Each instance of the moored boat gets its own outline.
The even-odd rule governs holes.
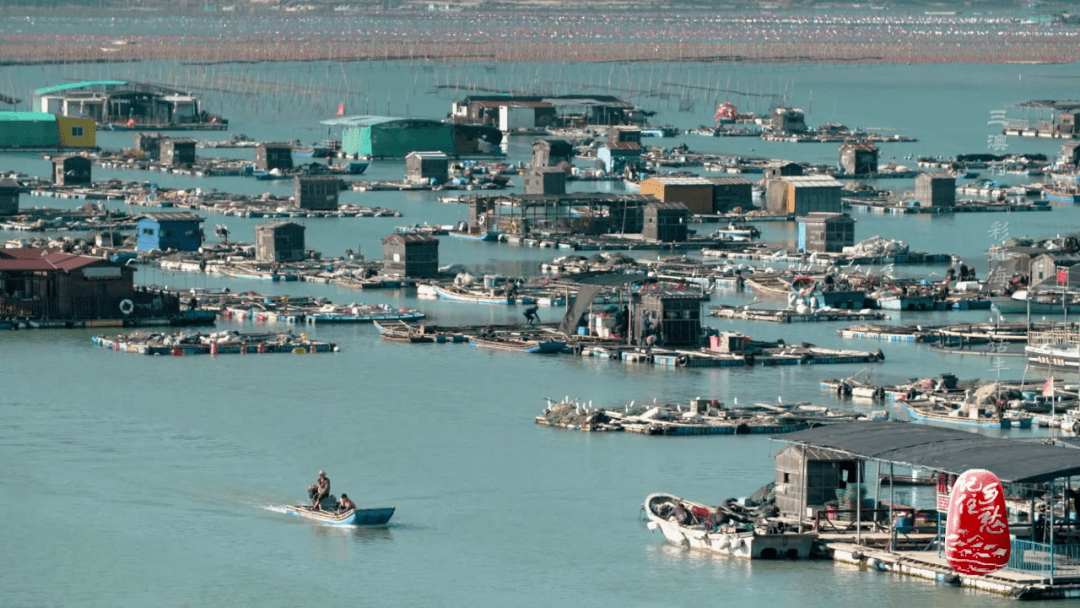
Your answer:
[[[471,343],[481,348],[536,354],[548,354],[565,352],[567,348],[565,341],[530,337],[502,336],[495,336],[488,338],[474,337],[470,339]]]
[[[432,287],[439,298],[454,301],[468,302],[482,304],[502,305],[513,304],[515,300],[513,296],[505,293],[495,293],[491,291],[479,291],[466,289],[450,285],[433,285]]]
[[[783,523],[758,517],[756,522],[752,520],[752,511],[729,501],[719,507],[712,507],[699,503],[688,501],[670,494],[655,493],[648,496],[643,507],[649,520],[648,527],[653,530],[660,530],[668,541],[679,546],[749,559],[809,558],[817,533],[787,532]],[[683,520],[679,521],[680,512],[675,506],[680,506],[685,513]]]
[[[1026,429],[1031,428],[1032,419],[1030,415],[1021,415],[1013,414],[1007,415],[991,414],[976,406],[971,406],[967,408],[944,409],[936,407],[928,401],[918,404],[900,400],[901,407],[914,419],[927,422],[953,424],[989,428],[1008,429],[1015,428]]]

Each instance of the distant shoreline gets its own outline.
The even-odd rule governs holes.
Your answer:
[[[724,13],[673,7],[662,15],[628,10],[565,11],[559,19],[551,9],[460,10],[339,11],[323,6],[319,10],[299,11],[264,9],[175,15],[160,11],[129,11],[122,22],[106,12],[84,12],[39,20],[32,14],[15,15],[0,31],[0,66],[145,61],[176,61],[203,65],[276,62],[351,61],[623,63],[646,62],[730,63],[1009,64],[1039,65],[1080,62],[1080,45],[1076,44],[1076,26],[1056,21],[1060,16],[1016,10],[986,14],[904,8],[895,11],[839,9],[762,11],[737,9]]]

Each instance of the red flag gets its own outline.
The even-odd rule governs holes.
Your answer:
[[[1048,397],[1053,397],[1055,391],[1054,386],[1054,382],[1053,375],[1047,379],[1044,385],[1042,391],[1042,395]]]
[[[1056,273],[1056,280],[1057,284],[1062,285],[1066,285],[1068,282],[1068,269],[1064,267],[1058,267]]]
[[[336,116],[344,116],[345,110],[345,108],[344,103],[339,103],[337,111]]]

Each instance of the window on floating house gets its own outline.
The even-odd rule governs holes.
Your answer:
[[[71,136],[74,137],[80,138],[84,136],[84,128],[81,126],[71,126]]]
[[[154,229],[152,228],[145,228],[142,230],[142,234],[152,236],[154,235]]]
[[[160,237],[171,237],[172,235],[171,231],[165,230],[161,230],[159,234]]]

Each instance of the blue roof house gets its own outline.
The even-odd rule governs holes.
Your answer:
[[[197,251],[202,244],[203,237],[202,222],[206,219],[191,213],[150,213],[139,216],[137,223],[137,251],[165,250],[172,249],[179,251]]]

